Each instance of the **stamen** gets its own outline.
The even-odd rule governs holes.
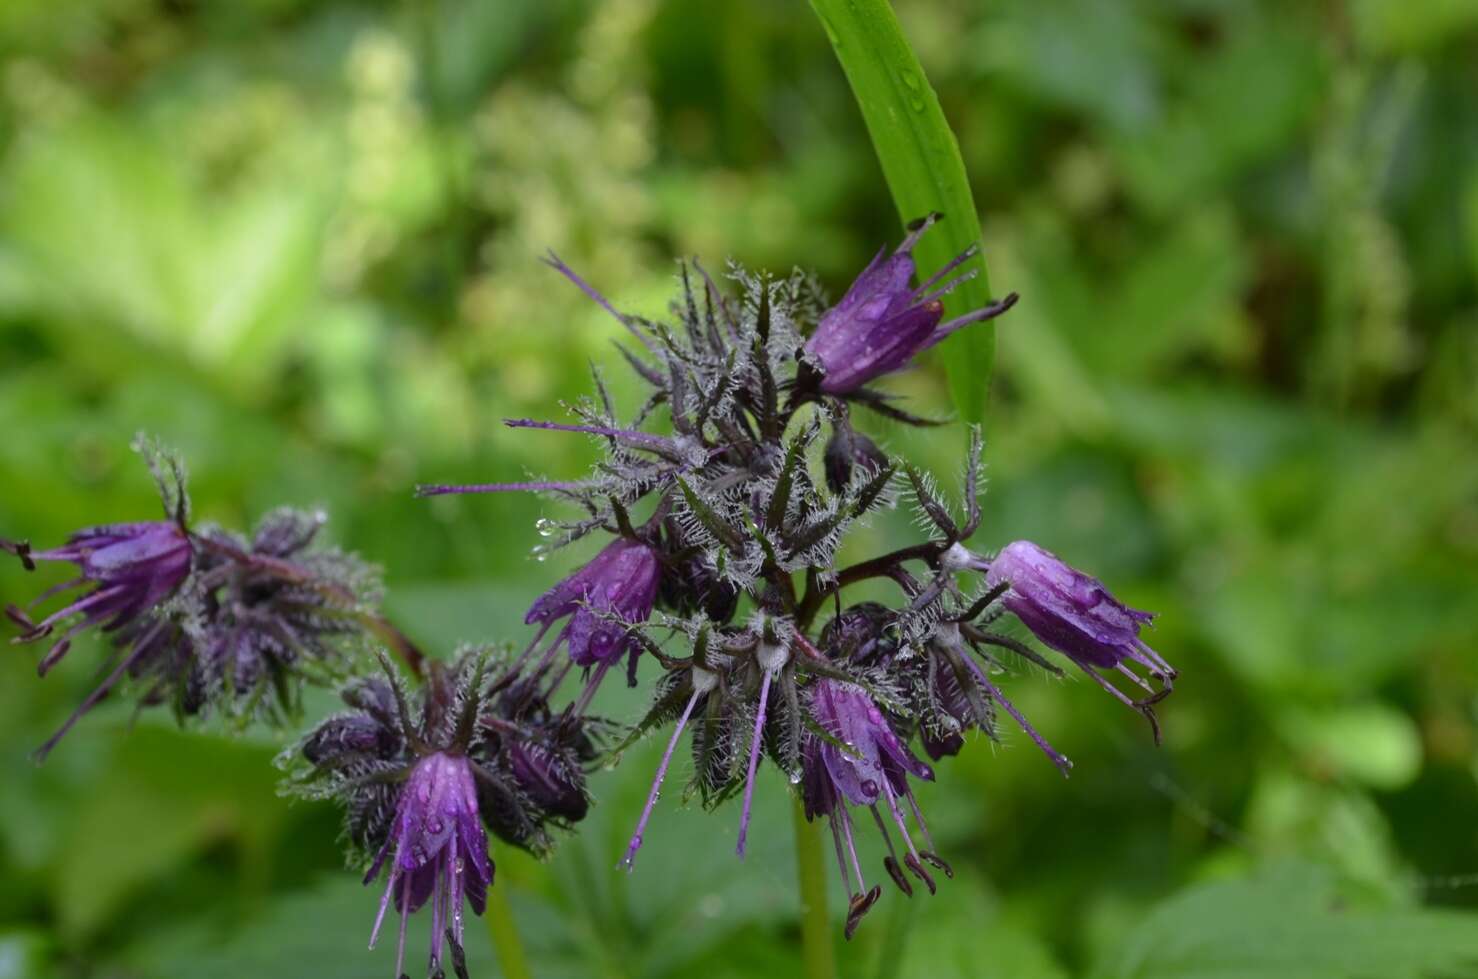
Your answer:
[[[896,858],[896,853],[885,824],[875,804],[868,806],[888,850],[888,856],[884,858],[884,867],[902,892],[907,896],[912,897],[912,886],[903,875]]]
[[[921,349],[928,349],[956,331],[970,324],[994,318],[1002,314],[1015,305],[1019,298],[1018,294],[1013,292],[1001,300],[957,317],[942,324],[931,334]]]
[[[569,712],[576,716],[583,715],[594,696],[602,680],[610,667],[610,662],[601,662],[596,668],[593,675],[578,699]]]
[[[871,890],[855,895],[851,900],[844,930],[844,936],[848,941],[853,937],[861,919],[876,902],[882,893],[880,885],[875,885]]]
[[[931,895],[936,894],[936,886],[934,880],[923,867],[918,857],[912,853],[905,856],[905,862],[911,871],[923,881],[928,888]]]
[[[942,871],[948,879],[952,879],[954,874],[951,866],[933,851],[926,850],[920,852],[921,858]]]
[[[944,265],[932,276],[915,290],[913,302],[918,302],[917,298],[925,293],[944,278],[956,268],[979,253],[979,244],[972,244],[971,246]],[[962,277],[948,287],[952,288],[965,278]],[[978,274],[972,271],[971,276]]]
[[[974,673],[978,681],[986,690],[992,698],[996,700],[1058,768],[1067,776],[1073,763],[1065,756],[1055,750],[1030,724],[1025,718],[994,684],[988,678],[970,655],[966,654],[960,657]]]
[[[929,850],[937,850],[919,805],[910,785],[905,780],[905,795],[909,803],[917,824]],[[923,856],[923,850],[919,854]]]
[[[849,812],[845,804],[839,801],[836,806],[840,812],[846,845],[857,880],[860,891],[866,890],[867,886],[856,851],[853,831]]]
[[[752,741],[736,853],[742,859],[745,854],[747,831],[750,822],[753,791],[766,715],[768,696],[773,675],[770,670],[764,669],[762,678],[757,716]]]
[[[853,889],[850,872],[846,862],[842,847],[837,809],[842,803],[838,803],[828,815],[836,856],[846,891],[849,897],[856,893]]]
[[[164,626],[163,620],[156,620],[134,644],[134,650],[129,656],[121,658],[119,665],[72,713],[59,729],[33,753],[33,758],[39,765],[75,723],[106,696],[129,668],[133,666]]]
[[[460,979],[470,979],[466,963],[464,946],[460,940],[448,935],[451,949],[451,956],[455,975]]]
[[[659,795],[673,752],[698,700],[707,690],[695,687],[667,745],[657,771],[648,797],[625,855],[618,865],[629,872],[633,869],[634,857],[642,845],[644,832]]]
[[[28,541],[13,541],[8,539],[0,538],[0,550],[15,555],[21,562],[25,571],[34,571],[36,567],[31,555],[31,547]]]
[[[402,886],[400,902],[401,917],[398,935],[396,970],[397,975],[403,975],[403,968],[405,952],[405,946],[410,903],[411,875],[401,872]],[[391,875],[393,881],[394,875],[394,870]]]

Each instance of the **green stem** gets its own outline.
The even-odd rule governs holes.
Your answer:
[[[484,918],[504,979],[533,979],[506,893],[506,883],[489,889]]]
[[[888,0],[811,0],[853,91],[899,215],[906,223],[938,210],[947,219],[918,243],[915,253],[925,276],[979,241],[982,232],[959,146],[918,60],[909,45]],[[956,408],[967,422],[983,420],[994,353],[994,325],[988,322],[965,328],[942,347]],[[978,254],[960,267],[978,274],[944,299],[950,317],[987,306],[990,296],[984,260]]]
[[[827,890],[821,825],[806,820],[803,802],[798,797],[793,804],[796,861],[801,903],[802,948],[806,979],[834,979],[837,975],[832,931],[827,910]]]

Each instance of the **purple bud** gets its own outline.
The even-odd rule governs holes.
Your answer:
[[[516,784],[543,814],[573,823],[582,820],[588,812],[589,802],[585,791],[584,776],[577,763],[573,764],[560,753],[534,741],[510,739],[506,748],[508,767]]]
[[[966,273],[940,285],[941,280],[976,253],[973,247],[954,259],[920,287],[911,285],[916,270],[912,250],[921,235],[941,217],[936,213],[912,225],[910,233],[891,256],[880,251],[838,303],[822,315],[815,331],[805,349],[822,374],[820,389],[827,394],[844,395],[855,391],[879,376],[904,368],[916,355],[965,325],[998,316],[1016,302],[1015,295],[941,324],[944,308],[940,298],[975,273]]]
[[[1028,541],[1016,541],[1003,548],[991,563],[985,579],[990,587],[1009,584],[1003,603],[1045,644],[1066,655],[1086,669],[1114,670],[1127,660],[1139,663],[1161,680],[1172,680],[1177,673],[1139,638],[1140,626],[1151,621],[1154,614],[1129,608],[1114,598],[1098,579],[1076,570],[1051,553]]]
[[[855,472],[860,470],[865,476],[885,469],[889,463],[887,457],[869,437],[857,432],[847,423],[841,422],[836,425],[824,452],[823,461],[827,485],[834,493],[840,493],[850,482]]]
[[[635,642],[628,634],[628,625],[645,621],[650,615],[656,599],[661,568],[656,553],[648,544],[618,537],[586,565],[550,589],[531,606],[524,621],[547,625],[566,616],[570,617],[565,633],[571,658],[578,666],[613,663]]]

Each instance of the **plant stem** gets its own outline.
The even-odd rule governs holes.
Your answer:
[[[793,804],[796,861],[801,903],[802,952],[806,979],[833,979],[837,976],[832,932],[827,910],[827,896],[821,825],[806,820],[803,802],[798,797]]]
[[[506,894],[506,885],[490,887],[484,916],[488,932],[498,959],[502,974],[507,979],[532,979],[527,959]]]

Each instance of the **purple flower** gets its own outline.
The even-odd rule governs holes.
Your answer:
[[[455,962],[464,943],[463,899],[480,915],[485,910],[487,889],[493,881],[494,868],[488,853],[488,841],[479,815],[478,794],[471,764],[465,756],[436,752],[419,760],[400,793],[390,833],[364,880],[368,883],[375,878],[390,857],[386,887],[369,943],[374,946],[392,896],[401,915],[396,974],[402,973],[406,919],[432,900],[432,945],[429,968],[431,975],[442,975],[441,960],[444,934],[450,938]]]
[[[628,625],[645,621],[651,614],[657,594],[661,568],[655,550],[646,544],[620,537],[608,545],[585,566],[558,583],[533,603],[526,616],[526,624],[541,623],[545,628],[561,618],[570,617],[561,638],[566,639],[571,660],[579,666],[608,666],[628,650],[640,650],[635,639],[628,635]]]
[[[488,704],[487,655],[473,650],[450,664],[429,660],[427,679],[412,701],[385,655],[380,659],[387,676],[350,681],[340,695],[352,710],[327,718],[278,760],[290,772],[284,790],[310,798],[335,799],[345,808],[347,834],[361,857],[373,854],[364,883],[371,883],[385,867],[387,878],[369,943],[374,946],[392,899],[400,915],[396,976],[402,975],[407,917],[430,902],[432,910],[432,939],[428,974],[438,979],[444,974],[443,951],[449,944],[452,969],[463,977],[463,902],[481,915],[494,874],[485,827],[493,805],[518,806],[520,797],[506,782],[506,775],[479,755],[486,743],[480,717]]]
[[[32,551],[25,542],[0,541],[0,546],[17,555],[28,569],[34,569],[36,560],[75,562],[80,576],[43,593],[31,606],[70,589],[96,585],[92,590],[37,622],[16,606],[8,606],[7,614],[27,631],[17,641],[33,641],[50,635],[58,623],[76,615],[76,621],[55,641],[37,668],[42,676],[65,655],[75,634],[99,624],[106,631],[117,631],[152,610],[173,594],[190,574],[193,550],[187,533],[178,522],[156,521],[107,525],[74,532],[65,546],[45,551]]]
[[[889,850],[883,864],[896,884],[908,895],[913,889],[904,875],[878,803],[882,804],[900,833],[906,850],[902,863],[933,892],[936,884],[923,865],[925,861],[952,875],[947,865],[933,852],[933,843],[906,776],[933,780],[931,767],[916,759],[892,729],[879,706],[860,688],[824,677],[811,686],[810,713],[828,737],[811,734],[804,747],[802,791],[807,819],[828,816],[842,876],[851,898],[845,933],[850,939],[863,915],[879,897],[880,887],[867,888],[856,850],[850,805],[869,808]],[[927,848],[919,849],[907,827],[900,803],[907,802]]]
[[[973,245],[917,288],[911,284],[916,270],[912,250],[922,234],[942,216],[934,214],[911,225],[909,234],[890,257],[880,251],[838,303],[822,315],[815,331],[806,344],[806,351],[821,373],[820,389],[827,394],[844,395],[855,391],[875,378],[905,367],[916,355],[962,327],[1000,315],[1017,302],[1014,293],[997,302],[942,323],[944,308],[940,298],[974,274],[970,272],[940,285],[941,280],[976,253]]]
[[[1147,708],[1168,694],[1177,672],[1139,637],[1141,626],[1153,620],[1153,614],[1127,607],[1112,596],[1099,580],[1075,569],[1051,553],[1029,541],[1016,541],[1003,548],[990,563],[985,580],[990,587],[1009,585],[1002,602],[1042,643],[1066,655],[1119,699],[1154,718]],[[1146,700],[1134,701],[1106,681],[1097,671],[1117,670],[1151,695]],[[1158,692],[1128,667],[1128,662],[1138,663],[1163,685]]]

